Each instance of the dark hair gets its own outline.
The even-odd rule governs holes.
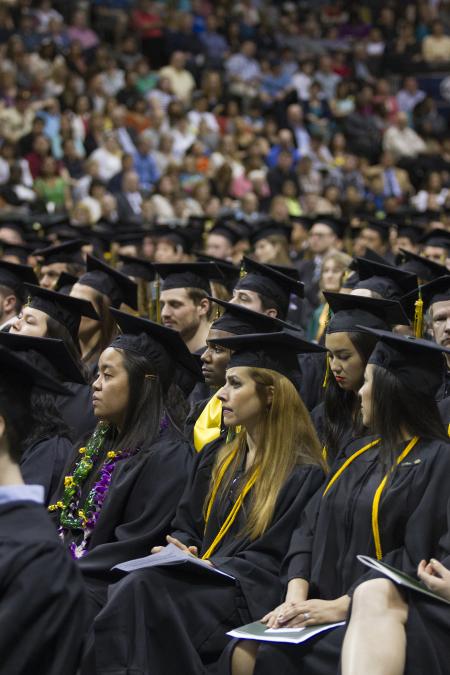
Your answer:
[[[262,294],[258,293],[257,294],[260,299],[262,310],[265,311],[269,309],[275,309],[277,312],[277,318],[284,320],[286,319],[287,311],[278,304],[274,299]]]
[[[111,343],[117,332],[117,328],[113,316],[109,310],[111,304],[108,296],[95,289],[91,289],[94,293],[94,300],[93,304],[100,320],[100,337],[98,343],[93,348],[83,359],[83,363],[88,363],[94,355],[100,355]]]
[[[447,431],[443,422],[436,402],[433,398],[413,389],[407,388],[401,383],[394,373],[378,366],[374,366],[372,388],[371,428],[374,433],[381,437],[380,457],[384,467],[388,469],[394,465],[402,439],[402,430],[412,437],[417,435],[421,438],[436,439],[449,443]]]
[[[27,428],[25,422],[30,417],[30,389],[29,384],[24,378],[18,377],[16,372],[7,373],[9,372],[2,368],[2,376],[0,380],[0,416],[2,416],[5,422],[5,433],[10,457],[14,462],[19,463],[22,454],[24,437]]]
[[[327,457],[329,462],[333,460],[341,447],[342,441],[349,429],[352,429],[352,437],[356,438],[364,434],[359,396],[353,391],[346,391],[340,388],[334,377],[330,375],[324,398],[324,414],[325,421],[323,442],[327,450]],[[376,344],[377,338],[367,333],[357,332],[349,332],[347,334],[365,366]]]
[[[79,345],[73,339],[68,330],[65,326],[48,315],[46,315],[46,321],[47,329],[45,337],[62,340],[73,359],[84,376],[87,381],[89,379],[88,370],[81,360]]]
[[[30,423],[27,427],[28,433],[24,441],[24,447],[30,447],[38,441],[48,437],[60,436],[68,438],[71,442],[73,440],[69,428],[61,416],[56,406],[54,395],[37,387],[32,390],[30,401],[31,405],[31,414],[29,418]]]
[[[187,287],[186,292],[188,297],[195,305],[199,305],[203,300],[207,299],[208,295],[205,290],[194,287]],[[209,307],[206,317],[209,321],[212,319],[214,309],[212,303],[208,301]]]

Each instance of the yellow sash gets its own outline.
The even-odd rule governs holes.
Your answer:
[[[204,446],[220,437],[222,417],[222,404],[215,394],[208,402],[198,418],[194,426],[194,447],[197,452],[201,452]]]

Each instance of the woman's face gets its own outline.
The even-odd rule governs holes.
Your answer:
[[[11,326],[10,332],[34,337],[45,337],[47,334],[47,314],[40,310],[30,307],[24,306],[20,314]]]
[[[221,388],[217,394],[222,403],[223,420],[226,427],[240,425],[249,430],[256,428],[261,419],[263,411],[263,406],[257,393],[254,380],[250,377],[248,368],[244,367],[234,367],[226,370],[226,378],[225,385]]]
[[[95,310],[100,314],[100,309],[98,305],[98,296],[96,291],[90,287],[79,283],[75,283],[70,292],[70,296],[80,299],[89,301],[93,305]],[[83,316],[81,318],[79,332],[78,334],[80,339],[86,339],[100,329],[100,322],[94,319]]]
[[[356,392],[360,389],[364,374],[365,365],[359,353],[350,339],[348,333],[345,332],[327,333],[325,340],[326,347],[329,351],[329,359],[331,371],[339,387],[344,390]]]
[[[225,381],[226,368],[230,359],[230,350],[215,344],[214,345],[209,342],[212,339],[217,339],[225,337],[230,337],[231,333],[224,331],[211,328],[206,341],[206,349],[203,353],[200,358],[202,362],[202,371],[204,378],[206,384],[211,387],[222,387]]]
[[[321,281],[321,286],[322,290],[334,292],[338,292],[340,289],[343,274],[342,269],[336,262],[335,260],[327,260],[322,268]]]
[[[370,427],[372,420],[372,406],[373,396],[372,391],[374,366],[369,363],[366,367],[364,375],[364,382],[359,391],[359,395],[361,400],[361,408],[363,423],[366,427]]]
[[[125,419],[127,411],[129,399],[129,381],[128,374],[124,365],[123,355],[120,350],[109,347],[102,352],[99,360],[98,375],[92,386],[93,390],[93,403],[94,413],[97,418],[104,420],[113,424],[120,429]]]
[[[276,246],[271,242],[267,239],[261,239],[256,242],[254,251],[256,259],[260,263],[265,263],[269,262],[275,258],[278,252]]]

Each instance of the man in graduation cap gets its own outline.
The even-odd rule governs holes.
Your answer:
[[[156,240],[154,258],[156,263],[169,264],[183,263],[187,261],[194,245],[200,242],[202,237],[202,232],[199,228],[191,227],[177,227],[169,225],[158,225],[153,232]]]
[[[6,329],[14,320],[20,312],[25,298],[25,294],[24,283],[37,284],[38,280],[33,270],[30,266],[20,264],[16,264],[0,260],[0,330]]]
[[[208,298],[211,294],[210,280],[221,278],[223,274],[218,266],[213,263],[180,263],[176,264],[154,264],[155,271],[162,279],[160,295],[161,311],[161,319],[164,326],[171,328],[179,333],[191,353],[200,353],[204,350],[212,316],[212,305]]]
[[[234,248],[241,237],[241,233],[235,224],[226,219],[219,219],[209,231],[206,238],[205,253],[216,258],[231,261],[233,260]]]
[[[42,287],[50,290],[54,290],[62,272],[78,277],[82,274],[85,268],[85,264],[82,252],[82,248],[86,242],[80,239],[76,239],[61,244],[41,249],[34,250],[34,254],[38,259],[40,263],[40,277],[39,282]]]
[[[388,263],[394,263],[394,257],[390,249],[389,240],[390,242],[390,229],[391,225],[388,221],[375,218],[366,220],[363,224],[359,238],[364,247],[372,249],[376,253],[386,259]]]
[[[450,232],[440,228],[438,229],[434,229],[429,232],[421,239],[422,249],[421,254],[428,259],[445,266],[450,269],[449,257],[450,245]]]

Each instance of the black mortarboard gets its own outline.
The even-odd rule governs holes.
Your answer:
[[[385,329],[398,324],[409,325],[409,320],[403,309],[402,305],[397,301],[379,299],[345,293],[324,292],[323,294],[333,313],[326,330],[327,333],[346,332],[354,332],[357,325],[362,323],[372,328]]]
[[[450,275],[446,275],[433,280],[423,285],[411,292],[407,294],[401,299],[401,303],[407,313],[411,316],[414,314],[415,308],[415,304],[419,297],[419,293],[423,303],[423,310],[426,311],[430,306],[436,302],[446,301],[450,301]]]
[[[162,277],[161,291],[182,288],[197,288],[203,290],[209,295],[211,295],[210,280],[218,281],[227,279],[221,269],[214,263],[204,262],[206,263],[190,263],[154,264],[155,271]]]
[[[219,299],[210,297],[209,300],[223,308],[226,311],[212,323],[211,328],[228,332],[238,335],[253,333],[273,332],[280,331],[286,328],[293,328],[285,322],[270,316],[251,310],[244,306],[233,303],[226,302]]]
[[[266,220],[256,225],[257,229],[250,235],[250,242],[253,247],[258,241],[275,235],[285,237],[288,242],[290,241],[292,230],[292,224],[278,222],[274,220]]]
[[[115,348],[131,351],[146,356],[153,364],[155,372],[160,378],[163,389],[168,389],[174,377],[176,366],[180,366],[198,381],[202,381],[202,375],[200,363],[189,351],[178,332],[146,319],[139,318],[112,308],[111,312],[122,332],[110,345]]]
[[[100,320],[94,308],[90,302],[59,293],[54,291],[30,284],[25,284],[25,291],[30,297],[29,306],[43,312],[62,325],[65,326],[75,341],[77,340],[80,321],[82,316]]]
[[[122,232],[116,234],[112,237],[112,241],[117,243],[121,245],[121,246],[134,245],[138,246],[142,245],[143,239],[147,231],[143,230],[136,231],[132,231],[128,231]]]
[[[282,265],[268,264],[268,267],[297,281],[300,281],[300,276],[298,268]]]
[[[9,381],[15,384],[21,383],[22,389],[31,389],[31,386],[37,386],[54,393],[65,395],[71,395],[70,391],[55,379],[39,368],[23,359],[16,353],[0,345],[0,375],[2,382],[7,383]]]
[[[340,239],[344,237],[346,225],[346,221],[338,217],[328,213],[324,214],[316,214],[313,219],[313,224],[324,224],[331,228],[335,235]]]
[[[96,257],[89,255],[87,257],[87,272],[80,277],[78,283],[92,288],[105,295],[110,299],[112,307],[118,308],[123,303],[134,309],[137,309],[137,285],[126,275],[114,269]]]
[[[404,387],[411,391],[418,392],[431,398],[435,397],[442,383],[444,368],[443,352],[450,354],[450,350],[438,345],[434,342],[410,336],[403,336],[383,330],[376,330],[363,326],[358,327],[380,338],[369,359],[368,363],[382,368],[392,373]]]
[[[69,295],[70,291],[74,284],[78,282],[79,278],[66,272],[62,272],[59,276],[56,284],[53,290],[60,292],[63,294]]]
[[[218,267],[220,274],[216,278],[212,277],[210,281],[218,282],[224,286],[229,292],[231,294],[236,282],[240,275],[240,268],[235,266],[232,262],[225,260],[199,252],[194,252],[197,258],[198,262],[208,262],[213,263]]]
[[[287,329],[281,332],[249,334],[209,340],[210,344],[217,344],[229,349],[233,352],[227,368],[244,366],[269,369],[278,372],[291,380],[297,388],[299,384],[299,368],[297,355],[301,353],[317,353],[326,351],[323,347],[300,338],[298,332]]]
[[[153,263],[148,260],[136,257],[120,254],[119,253],[118,259],[123,263],[120,270],[125,275],[137,278],[143,279],[148,282],[152,282],[155,277],[155,272]]]
[[[248,273],[244,277],[240,278],[235,287],[235,290],[250,290],[273,300],[285,316],[289,306],[289,300],[292,293],[304,298],[304,284],[284,274],[277,271],[271,267],[254,261],[247,257],[244,257],[242,262],[244,270]]]
[[[229,221],[223,219],[219,219],[216,223],[208,232],[208,234],[215,234],[220,235],[227,239],[233,247],[242,237],[242,233],[238,227],[233,223]]]
[[[39,283],[37,278],[31,266],[13,263],[0,260],[0,284],[8,287],[23,301],[24,297],[23,290],[23,284],[26,283],[38,285]]]
[[[427,233],[419,242],[424,246],[431,246],[435,247],[444,248],[448,251],[450,250],[450,234],[447,230],[441,229],[434,229]]]
[[[418,283],[416,275],[410,273],[388,264],[383,264],[362,258],[356,258],[356,270],[359,277],[359,281],[354,288],[363,288],[376,292],[384,298],[389,299],[398,299],[408,292],[416,288]]]
[[[445,275],[449,273],[446,267],[424,257],[409,251],[400,248],[401,254],[399,258],[402,262],[399,269],[415,274],[419,280],[427,282]]]
[[[45,248],[37,249],[32,254],[43,259],[43,264],[49,265],[55,263],[74,263],[84,265],[84,260],[82,254],[82,248],[87,242],[79,238],[65,243]]]
[[[157,240],[162,239],[170,242],[175,246],[180,246],[185,253],[190,253],[195,245],[201,244],[203,233],[202,229],[189,226],[180,227],[182,226],[173,227],[169,225],[157,225],[152,232],[152,235],[156,237]]]
[[[398,237],[404,237],[409,239],[413,244],[417,244],[420,240],[423,234],[424,227],[422,223],[412,220],[409,220],[402,222],[397,225],[397,233]]]
[[[390,230],[391,224],[385,220],[374,218],[372,218],[363,223],[363,229],[370,229],[376,231],[384,242],[389,242]]]
[[[0,240],[0,255],[2,258],[9,257],[14,257],[18,259],[22,264],[26,264],[31,253],[34,249],[34,247],[27,244],[13,244]]]
[[[54,375],[64,381],[86,384],[85,378],[79,368],[65,344],[62,340],[43,337],[38,337],[12,333],[0,332],[0,345],[9,349],[15,352],[23,352],[34,351],[41,355],[48,363],[45,368],[45,372],[47,372],[53,376],[52,370],[56,371]]]

